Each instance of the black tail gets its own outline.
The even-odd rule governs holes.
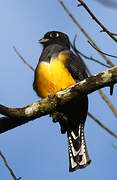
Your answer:
[[[85,168],[91,161],[89,157],[86,145],[84,134],[84,126],[85,125],[81,124],[79,125],[79,129],[71,130],[70,129],[67,133],[68,137],[69,157],[69,171],[72,172],[78,169]]]

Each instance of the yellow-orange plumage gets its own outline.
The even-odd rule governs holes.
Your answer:
[[[60,53],[58,57],[55,57],[51,58],[50,62],[48,62],[42,61],[39,65],[36,70],[36,83],[37,91],[38,95],[44,98],[45,97],[46,97],[50,94],[55,94],[56,92],[66,88],[71,85],[72,85],[76,83],[67,69],[64,64],[67,59],[67,57],[64,53]]]

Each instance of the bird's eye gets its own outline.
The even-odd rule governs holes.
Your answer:
[[[59,33],[56,33],[56,37],[59,37]]]
[[[59,33],[51,33],[50,36],[52,38],[59,37]]]

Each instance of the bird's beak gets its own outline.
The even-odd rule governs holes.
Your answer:
[[[50,39],[44,38],[41,39],[37,41],[42,44],[43,44],[49,40]]]

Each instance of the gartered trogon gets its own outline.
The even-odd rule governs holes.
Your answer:
[[[43,38],[39,41],[43,46],[43,50],[39,59],[39,62],[36,68],[34,76],[34,80],[33,87],[37,94],[39,96],[43,98],[47,97],[48,95],[52,95],[59,91],[68,87],[86,78],[87,78],[86,68],[83,61],[80,56],[74,54],[70,49],[70,42],[68,36],[64,33],[56,31],[52,31],[45,34]],[[76,98],[60,107],[57,113],[53,113],[52,117],[54,118],[53,122],[59,122],[61,129],[61,133],[67,132],[68,141],[69,161],[69,171],[74,171],[78,169],[85,168],[90,162],[90,160],[87,149],[84,134],[84,126],[87,115],[88,109],[88,97],[84,95],[80,100]]]

